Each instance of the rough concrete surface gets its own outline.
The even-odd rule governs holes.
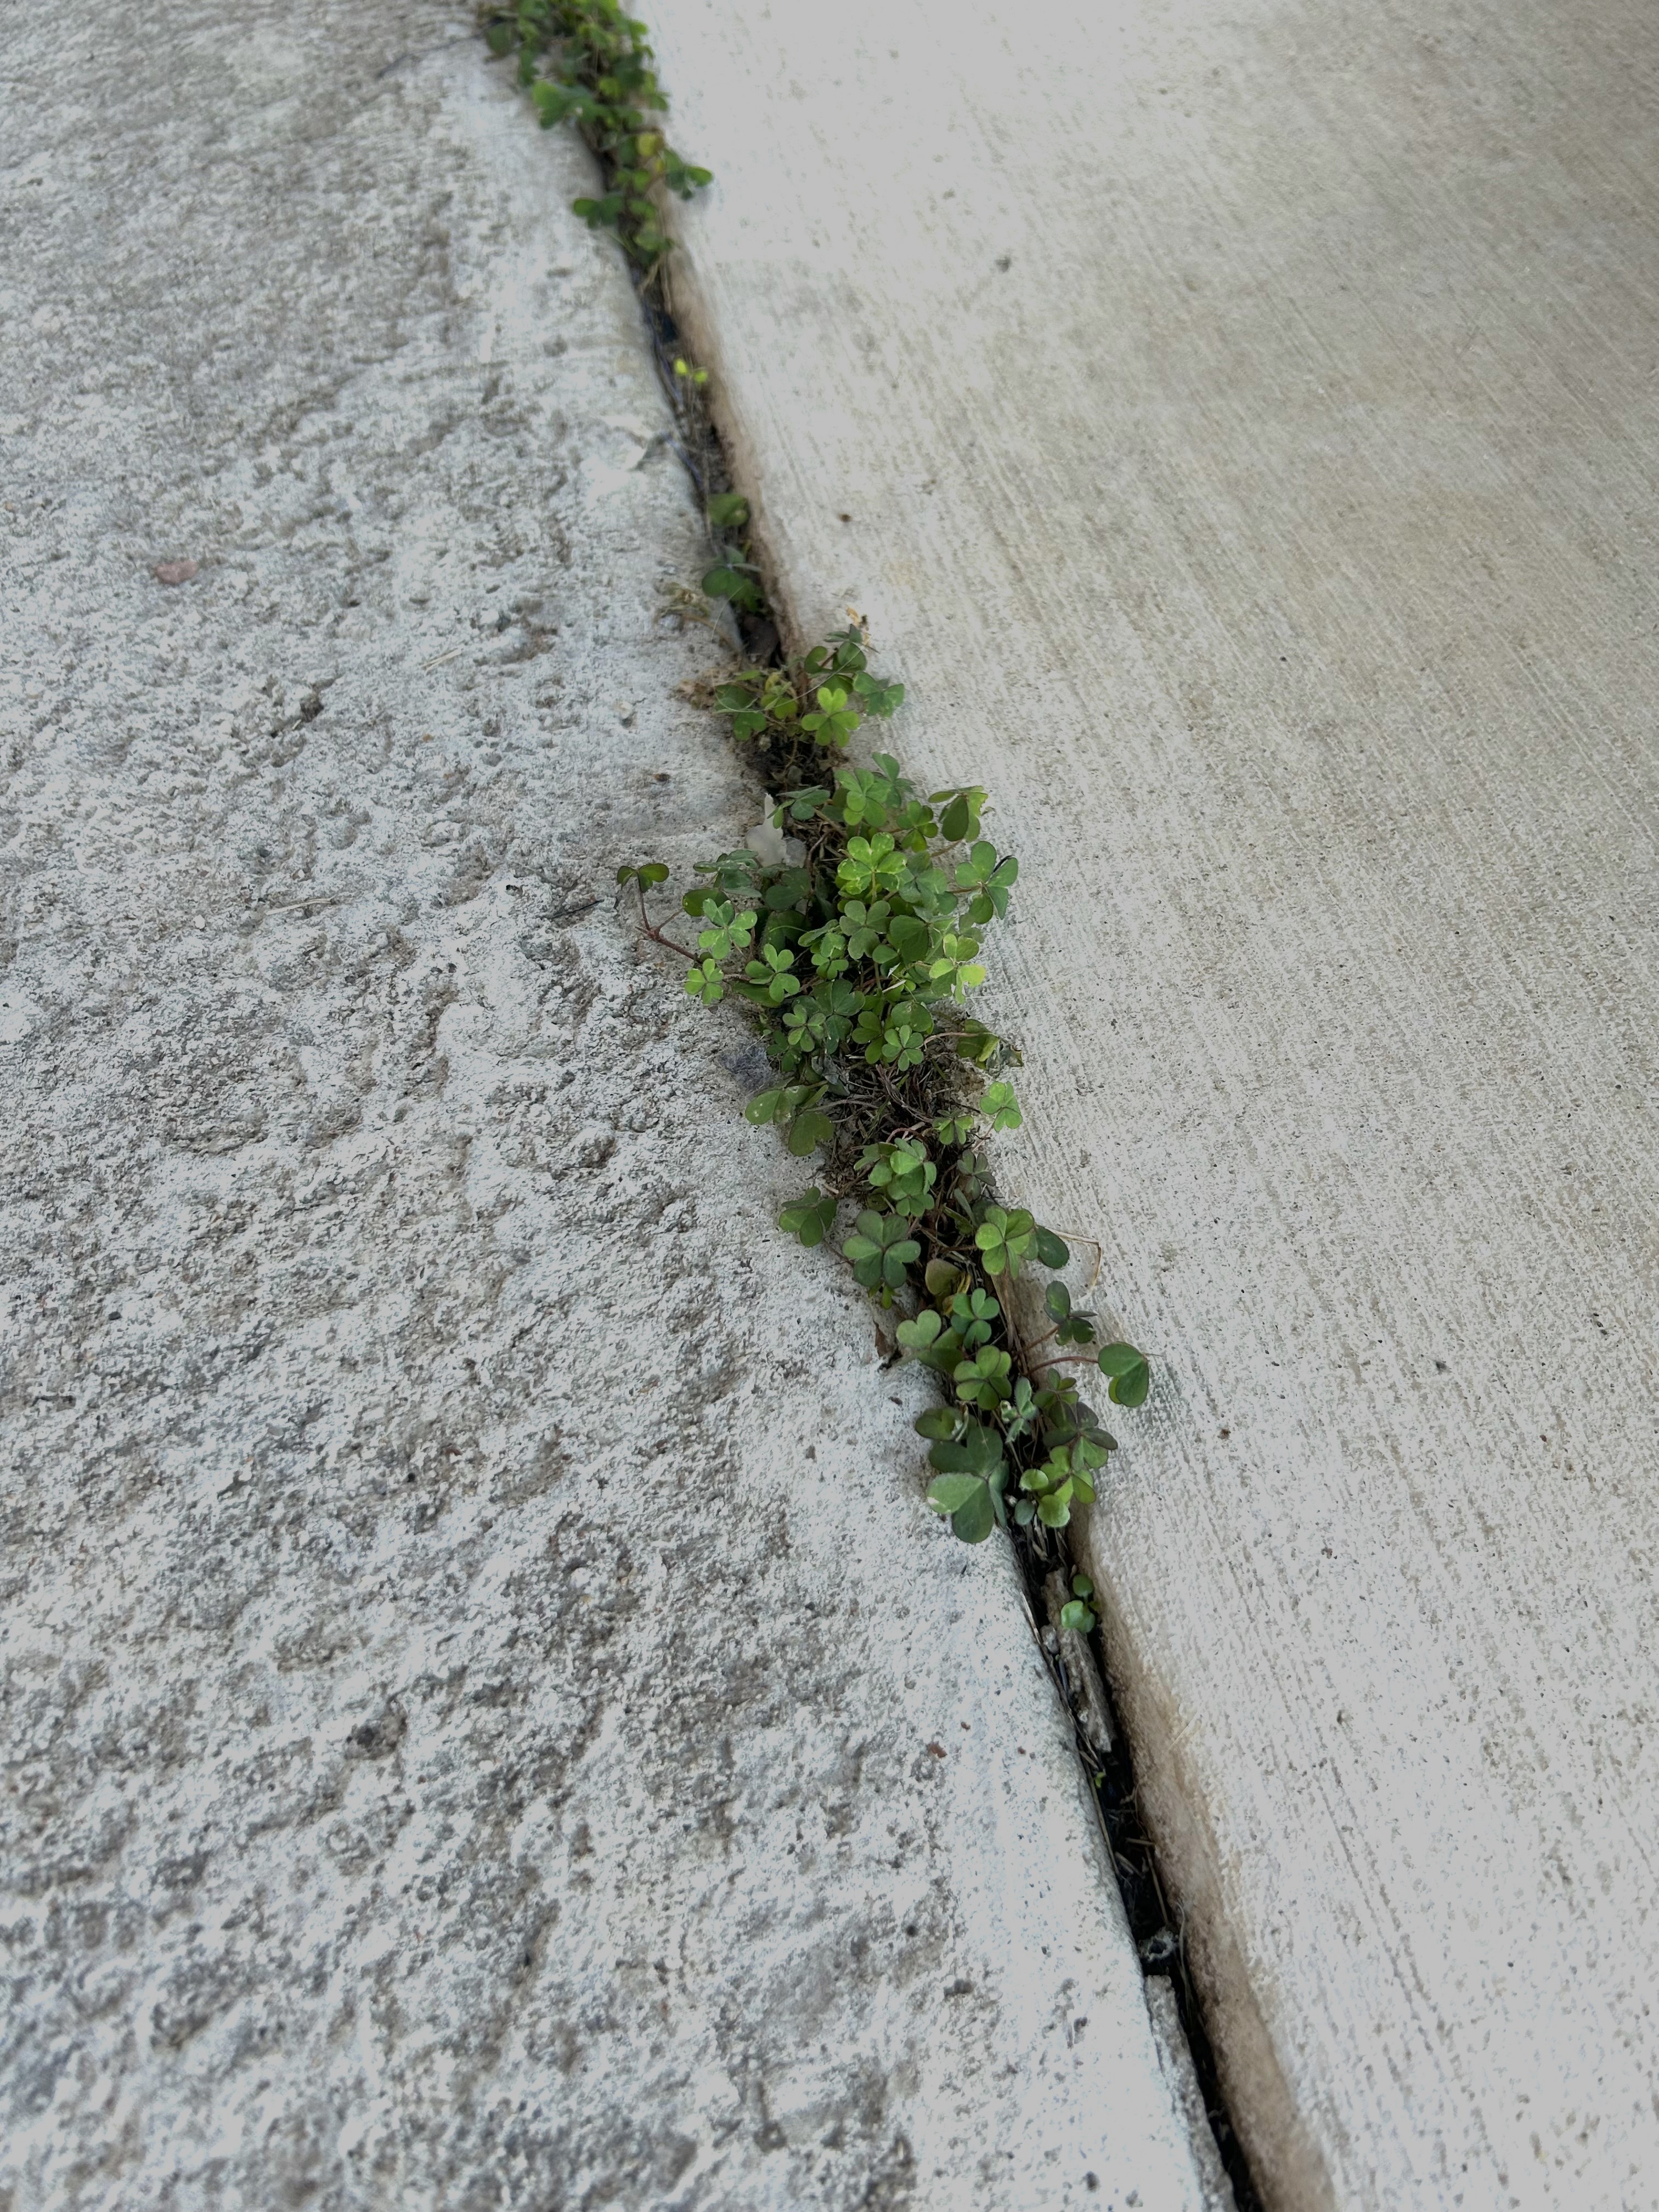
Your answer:
[[[769,1220],[796,1176],[737,1110],[755,1073],[741,1021],[702,1018],[612,908],[610,870],[644,851],[688,864],[755,819],[718,734],[673,695],[715,649],[653,621],[659,574],[696,573],[699,538],[620,265],[566,210],[585,168],[487,72],[468,26],[431,5],[95,5],[10,15],[4,52],[5,947],[4,1977],[0,2202],[12,2212],[155,2208],[1195,2206],[1202,2201],[1059,1717],[1000,1554],[951,1546],[922,1506],[911,1383],[883,1368],[868,1310],[823,1255],[805,1262]]]
[[[1026,1126],[1004,1181],[1057,1224],[1103,1235],[1111,1317],[1158,1359],[1156,1403],[1131,1424],[1091,1540],[1147,1814],[1183,1900],[1237,2117],[1274,2206],[1650,2208],[1659,2202],[1659,1917],[1655,1915],[1659,1142],[1659,39],[1649,0],[658,0],[652,10],[678,142],[717,181],[685,217],[703,345],[786,599],[808,628],[851,595],[911,694],[894,741],[927,777],[986,783],[1023,875],[1000,975],[1026,1055]]]

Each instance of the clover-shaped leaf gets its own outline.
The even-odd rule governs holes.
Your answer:
[[[1144,1404],[1150,1389],[1149,1364],[1145,1355],[1132,1345],[1120,1341],[1103,1346],[1097,1357],[1100,1371],[1109,1378],[1108,1395],[1113,1402],[1131,1409]]]
[[[896,1215],[883,1216],[870,1209],[860,1213],[855,1231],[842,1245],[843,1255],[853,1263],[855,1278],[867,1288],[899,1288],[904,1284],[908,1266],[921,1256],[921,1247],[908,1234],[908,1223]]]
[[[966,998],[986,977],[979,932],[1006,914],[1018,866],[980,831],[988,794],[977,787],[946,787],[923,799],[890,754],[854,766],[842,750],[864,717],[885,719],[902,700],[902,688],[870,672],[858,618],[842,631],[778,666],[738,669],[713,687],[713,703],[737,735],[769,743],[784,762],[838,753],[825,784],[802,785],[769,802],[773,834],[696,868],[701,882],[684,897],[696,934],[685,990],[712,1005],[727,992],[748,1002],[775,1073],[744,1109],[752,1124],[772,1124],[798,1156],[827,1146],[867,1201],[841,1247],[858,1281],[884,1307],[899,1306],[899,1348],[948,1379],[951,1404],[931,1408],[916,1424],[932,1447],[930,1504],[963,1540],[981,1541],[1009,1516],[1058,1529],[1092,1499],[1114,1442],[1052,1355],[1022,1374],[995,1295],[1033,1257],[1052,1272],[1069,1266],[1066,1240],[991,1195],[981,1133],[1018,1130],[1023,1116],[1009,1074],[1019,1054],[967,1010]],[[599,134],[614,155],[610,191],[582,212],[620,228],[631,253],[666,252],[657,210],[661,191],[692,190],[702,176],[672,152],[628,70],[627,29],[585,76],[586,61],[558,62],[573,82],[538,99]],[[1150,1394],[1149,1363],[1132,1345],[1097,1346],[1097,1326],[1060,1280],[1043,1291],[1051,1345],[1091,1347],[1115,1405],[1139,1406]],[[708,507],[723,556],[705,586],[740,609],[760,605],[757,576],[738,538],[750,521],[742,495],[715,492]],[[782,1209],[779,1224],[806,1246],[833,1238],[838,1201],[816,1187]],[[538,82],[539,56],[555,44],[544,0],[527,0],[504,33]],[[1059,1617],[1069,1633],[1093,1630],[1092,1587],[1078,1577]],[[643,896],[667,879],[665,865],[651,860],[617,872]],[[977,1103],[947,1087],[951,1053],[978,1076]],[[1040,1462],[1012,1476],[1007,1455],[1041,1436]],[[772,839],[780,830],[799,836],[787,866]],[[677,362],[675,374],[699,384],[704,373]],[[921,1273],[926,1295],[912,1313],[911,1288]]]
[[[921,1310],[915,1318],[900,1322],[896,1332],[897,1341],[905,1350],[918,1353],[925,1352],[931,1347],[945,1328],[944,1317],[935,1310],[929,1308]]]
[[[1000,1409],[1000,1416],[1006,1433],[1012,1443],[1036,1424],[1040,1410],[1031,1383],[1025,1376],[1014,1379],[1011,1397]]]
[[[719,961],[728,957],[734,950],[746,949],[752,940],[756,919],[753,910],[738,911],[728,900],[708,898],[704,903],[702,918],[708,926],[698,933],[698,950]]]
[[[702,589],[708,598],[725,600],[748,611],[757,611],[765,603],[752,570],[746,564],[732,562],[719,565],[707,571],[702,578]]]
[[[708,958],[689,969],[684,980],[684,990],[710,1007],[718,1002],[725,996],[725,986],[718,963],[714,958]]]
[[[998,1081],[988,1085],[980,1099],[980,1109],[995,1130],[1010,1131],[1022,1126],[1023,1118],[1017,1103],[1012,1086],[1006,1081]],[[1038,1257],[1043,1257],[1039,1243]]]
[[[777,1005],[798,994],[802,988],[801,980],[793,974],[794,953],[769,944],[761,945],[758,957],[746,963],[745,975],[750,983],[763,987],[768,1002]]]
[[[834,1125],[828,1115],[815,1109],[807,1109],[794,1115],[789,1124],[787,1142],[788,1151],[796,1157],[805,1157],[815,1149],[830,1145],[834,1136]]]
[[[823,1243],[833,1225],[836,1209],[836,1199],[821,1194],[815,1186],[784,1206],[779,1215],[779,1227],[798,1237],[803,1246],[811,1249]]]
[[[957,1439],[935,1442],[929,1452],[930,1463],[941,1471],[969,1471],[987,1480],[1006,1470],[1002,1443],[996,1430],[969,1419]]]
[[[1036,1228],[1032,1216],[1024,1209],[1006,1210],[994,1205],[988,1206],[975,1231],[975,1242],[987,1272],[994,1277],[1016,1274],[1032,1245]]]
[[[951,1533],[959,1540],[968,1543],[981,1542],[988,1537],[996,1521],[1001,1500],[991,1484],[981,1482],[975,1485],[974,1492],[964,1504],[957,1507],[951,1517]]]
[[[959,1439],[934,1442],[928,1456],[937,1473],[927,1498],[935,1510],[950,1515],[953,1533],[963,1541],[978,1542],[988,1535],[993,1526],[1006,1520],[1002,1493],[1007,1475],[1000,1440],[994,1431],[971,1421]]]
[[[986,1411],[995,1412],[1008,1396],[1012,1364],[1011,1355],[998,1348],[985,1346],[956,1366],[953,1376],[958,1396],[963,1403],[974,1405]]]
[[[846,856],[837,866],[836,879],[842,891],[861,897],[872,893],[877,896],[902,883],[906,872],[905,858],[896,850],[894,838],[883,830],[870,839],[856,836],[848,840]]]
[[[939,833],[948,842],[955,843],[977,836],[980,815],[988,795],[979,787],[952,787],[930,793],[930,805],[945,807],[939,823]]]

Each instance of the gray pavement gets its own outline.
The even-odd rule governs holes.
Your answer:
[[[1101,1237],[1112,1317],[1157,1357],[1158,1395],[1125,1441],[1091,1538],[1146,1813],[1182,1901],[1237,2120],[1276,2208],[1651,2208],[1659,2199],[1656,1539],[1659,1539],[1659,31],[1634,0],[659,0],[653,15],[680,143],[717,181],[686,219],[698,329],[786,603],[809,630],[851,597],[910,688],[901,743],[929,778],[983,782],[1023,874],[997,976],[1026,1055],[1026,1128],[1000,1173],[1048,1219]]]
[[[738,1113],[755,1073],[742,1021],[699,1014],[612,907],[610,871],[647,849],[682,864],[740,838],[757,814],[719,734],[675,694],[718,650],[655,620],[661,579],[696,574],[702,547],[621,266],[567,211],[583,161],[486,71],[469,25],[430,4],[94,6],[7,20],[0,179],[5,795],[0,1034],[5,1297],[0,2201],[11,2212],[488,2208],[1197,2207],[1203,2199],[1069,1747],[1001,1553],[951,1546],[923,1507],[912,1380],[884,1367],[867,1310],[824,1255],[803,1260],[770,1219],[799,1175]]]

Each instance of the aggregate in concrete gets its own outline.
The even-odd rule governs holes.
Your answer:
[[[586,169],[485,68],[470,26],[428,4],[106,6],[9,25],[4,162],[5,932],[0,1055],[5,1129],[3,2022],[0,2200],[10,2212],[280,2208],[1195,2206],[1202,2200],[1066,1735],[1002,1557],[953,1547],[922,1505],[915,1392],[832,1261],[788,1245],[771,1217],[801,1175],[738,1111],[758,1073],[741,1019],[702,1016],[613,903],[615,864],[654,852],[681,866],[739,841],[757,811],[716,731],[675,695],[720,648],[656,619],[662,582],[696,574],[702,547],[621,265],[568,211]]]
[[[1025,1132],[1005,1151],[1004,1183],[1048,1219],[1103,1239],[1106,1317],[1155,1355],[1157,1397],[1123,1438],[1091,1542],[1147,1817],[1181,1898],[1237,2120],[1274,2206],[1636,2208],[1659,2201],[1656,1537],[1659,1537],[1659,51],[1649,0],[656,0],[653,15],[679,142],[717,180],[685,216],[699,331],[786,602],[809,629],[852,597],[911,694],[893,742],[932,780],[984,783],[1023,874],[997,970],[1025,1057]]]

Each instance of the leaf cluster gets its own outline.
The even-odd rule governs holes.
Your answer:
[[[685,199],[712,180],[712,172],[686,162],[669,144],[656,120],[668,106],[655,74],[645,23],[625,14],[617,0],[485,0],[479,18],[489,48],[497,58],[515,58],[519,82],[527,89],[544,129],[568,121],[577,128],[600,162],[605,188],[599,195],[576,198],[573,209],[593,227],[611,229],[641,276],[653,275],[672,249],[662,220],[665,195]]]
[[[991,1194],[982,1144],[989,1133],[1020,1127],[1012,1047],[970,1010],[986,976],[981,939],[1006,913],[1018,863],[982,833],[988,794],[973,786],[922,793],[885,751],[854,766],[848,749],[866,720],[890,718],[904,690],[871,670],[863,625],[856,623],[781,665],[739,669],[715,689],[713,702],[779,792],[769,856],[746,847],[699,864],[680,907],[695,928],[688,945],[652,923],[645,896],[667,877],[657,861],[618,872],[636,888],[647,933],[684,955],[686,991],[708,1006],[727,995],[747,1003],[776,1075],[745,1109],[750,1122],[777,1127],[792,1155],[821,1157],[820,1181],[782,1211],[780,1224],[808,1248],[836,1241],[854,1278],[882,1307],[898,1310],[898,1348],[936,1373],[946,1402],[921,1418],[934,1474],[927,1500],[964,1541],[981,1541],[999,1524],[1057,1531],[1097,1495],[1097,1477],[1115,1444],[1065,1369],[1096,1366],[1115,1405],[1137,1407],[1150,1389],[1148,1363],[1133,1346],[1097,1343],[1095,1318],[1076,1310],[1059,1273],[1071,1263],[1067,1243],[1025,1209],[1005,1207]],[[1048,1331],[1030,1342],[1016,1322],[1012,1285],[1033,1265],[1054,1273],[1042,1294]],[[738,527],[739,500],[721,518]]]
[[[1070,1570],[1064,1533],[1075,1506],[1092,1504],[1115,1443],[1063,1368],[1097,1366],[1114,1405],[1139,1407],[1151,1389],[1147,1358],[1124,1341],[1097,1345],[1095,1316],[1076,1310],[1060,1273],[1072,1258],[1064,1238],[991,1194],[981,1145],[987,1135],[1021,1127],[1020,1106],[1005,1072],[1019,1055],[967,1007],[985,979],[981,935],[1006,916],[1018,864],[981,833],[988,793],[968,785],[921,794],[887,752],[852,766],[852,744],[866,720],[890,720],[905,692],[870,669],[863,624],[853,624],[795,659],[734,670],[713,702],[782,799],[761,843],[704,863],[680,904],[696,938],[688,946],[652,922],[647,900],[670,876],[657,860],[618,869],[618,885],[634,890],[645,935],[684,957],[687,993],[711,1007],[729,994],[748,1002],[778,1078],[749,1102],[748,1119],[776,1127],[793,1157],[821,1156],[820,1179],[781,1209],[780,1225],[807,1249],[836,1243],[855,1279],[884,1308],[897,1310],[898,1350],[933,1370],[944,1400],[917,1420],[933,1465],[927,1502],[967,1543],[1012,1524],[1027,1567],[1057,1550],[1070,1582],[1059,1626],[1085,1637],[1097,1626],[1090,1578]],[[775,640],[744,496],[732,489],[703,396],[709,373],[680,354],[670,295],[665,205],[712,181],[668,145],[646,27],[613,0],[483,0],[479,17],[493,53],[512,57],[544,126],[571,121],[599,161],[605,190],[574,203],[577,214],[616,234],[633,268],[716,558],[701,580],[715,621],[681,587],[665,611],[724,630],[763,654]],[[1049,1328],[1034,1339],[1019,1277],[1032,1264],[1052,1271],[1041,1300]]]

